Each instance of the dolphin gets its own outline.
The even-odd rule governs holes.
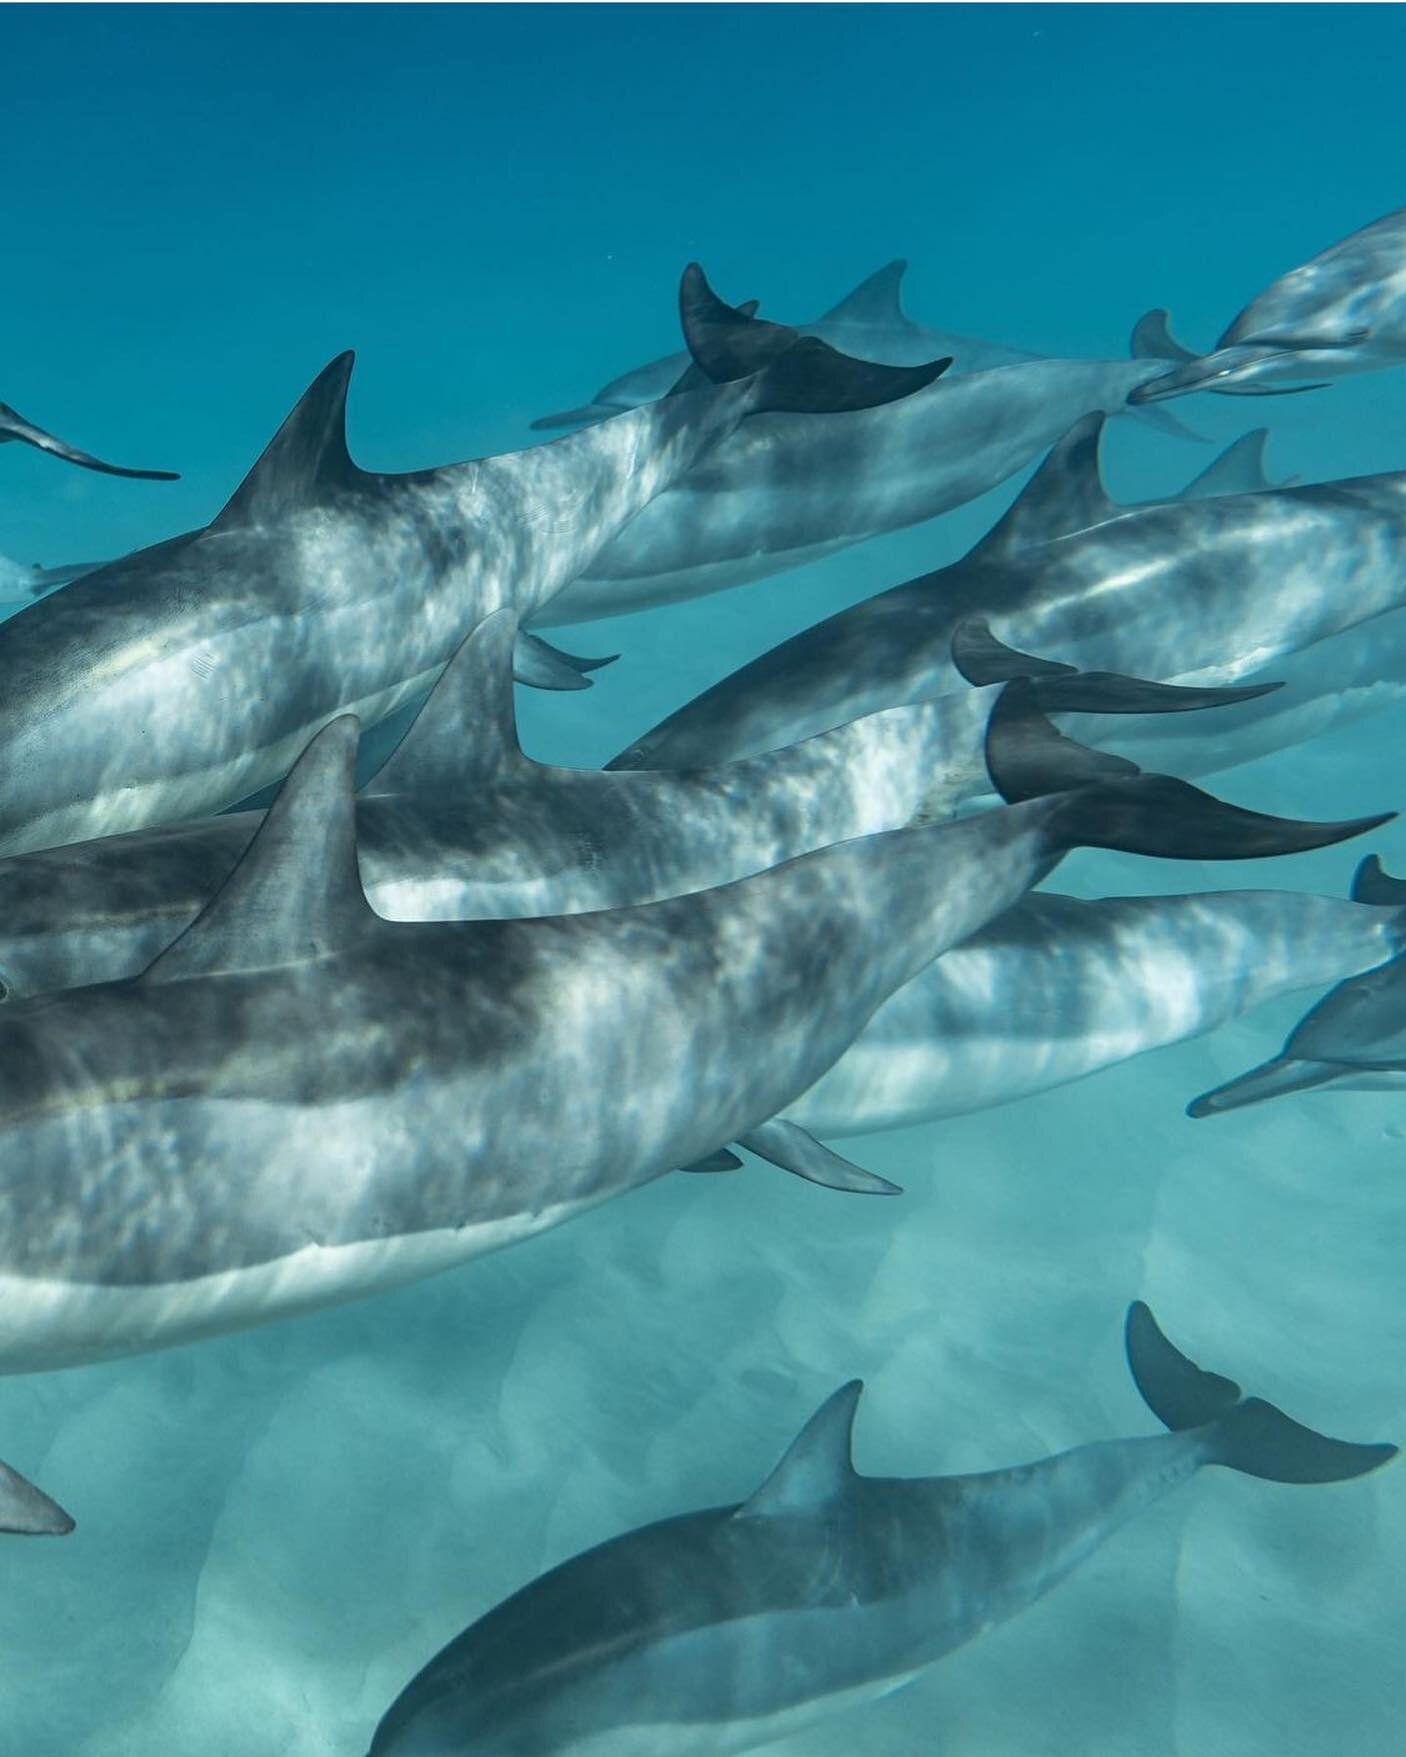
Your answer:
[[[24,1535],[68,1535],[75,1527],[75,1522],[60,1506],[8,1465],[0,1460],[0,1533]]]
[[[1366,225],[1275,280],[1238,314],[1209,353],[1199,356],[1173,339],[1166,311],[1150,312],[1134,330],[1133,351],[1142,357],[1172,360],[1176,369],[1134,392],[1135,403],[1202,388],[1230,394],[1270,394],[1321,387],[1298,380],[1324,380],[1406,364],[1406,207]]]
[[[23,609],[0,627],[0,750],[7,779],[0,808],[0,853],[40,848],[197,815],[236,803],[283,774],[317,728],[350,709],[372,724],[428,689],[469,627],[504,603],[538,608],[661,488],[746,417],[771,408],[853,408],[928,385],[943,365],[897,369],[850,361],[817,341],[736,313],[716,300],[696,265],[684,275],[680,311],[690,344],[714,377],[661,402],[526,452],[398,475],[363,471],[350,460],[345,437],[345,401],[352,355],[342,354],[315,381],[224,509],[207,528],[132,554]]]
[[[1039,358],[1035,353],[916,323],[902,308],[902,281],[909,264],[897,258],[869,276],[814,322],[795,326],[801,335],[818,337],[849,356],[891,365],[912,365],[943,356],[953,356],[953,371],[984,370]],[[666,395],[690,365],[687,353],[675,353],[631,369],[606,383],[587,404],[535,419],[531,424],[533,430],[550,430],[602,419]],[[750,301],[737,308],[752,316],[758,303]]]
[[[129,468],[111,464],[64,441],[29,421],[9,405],[0,402],[0,444],[15,442],[25,443],[52,456],[93,471],[121,477],[150,480],[178,480],[178,474],[173,472]]]
[[[361,879],[372,907],[386,918],[416,921],[568,914],[648,902],[734,881],[826,845],[945,816],[992,791],[984,754],[986,725],[1001,688],[996,685],[892,710],[742,763],[698,770],[597,771],[554,767],[527,758],[517,737],[511,677],[517,613],[506,608],[490,615],[464,642],[398,747],[357,796],[357,841]],[[243,811],[0,859],[0,1000],[138,975],[199,914],[248,848],[263,814]],[[1036,700],[1046,707],[1177,710],[1234,703],[1245,691],[1200,691],[1078,675],[1036,680]]]
[[[236,868],[194,923],[136,979],[78,988],[0,1007],[0,1371],[47,1370],[216,1334],[408,1282],[521,1239],[677,1168],[709,1165],[735,1141],[799,1175],[855,1191],[893,1189],[776,1118],[840,1056],[884,999],[930,961],[992,920],[1079,845],[1176,858],[1238,858],[1324,846],[1385,820],[1319,826],[1260,816],[1059,738],[1022,680],[1007,687],[990,718],[987,763],[1001,791],[1020,803],[968,818],[851,840],[725,886],[643,906],[513,921],[390,923],[371,912],[359,879],[352,784],[358,722],[343,715],[313,738]]]
[[[885,1001],[837,1063],[783,1115],[815,1135],[842,1137],[913,1125],[1004,1104],[1081,1078],[1145,1052],[1209,1032],[1277,996],[1370,971],[1406,948],[1406,899],[1379,905],[1290,891],[1249,890],[1185,895],[1116,897],[1091,900],[1037,891],[929,966]]]
[[[1187,1358],[1162,1334],[1147,1305],[1136,1301],[1126,1314],[1125,1349],[1133,1380],[1166,1434],[1092,1443],[1021,1466],[962,1476],[909,1478],[863,1476],[853,1467],[853,1428],[864,1384],[852,1380],[821,1405],[759,1488],[743,1501],[675,1517],[629,1532],[569,1560],[488,1612],[434,1657],[392,1704],[372,1737],[369,1757],[620,1757],[662,1751],[712,1757],[765,1745],[839,1711],[876,1701],[909,1683],[920,1671],[1044,1597],[1129,1520],[1210,1464],[1274,1483],[1309,1484],[1353,1480],[1391,1461],[1397,1448],[1329,1439]]]
[[[1072,426],[1000,522],[965,558],[852,606],[784,641],[693,699],[617,755],[611,767],[681,766],[740,759],[890,706],[966,688],[969,680],[952,657],[954,632],[975,617],[985,618],[1000,642],[1077,666],[1184,684],[1234,683],[1256,679],[1289,656],[1406,605],[1406,471],[1258,492],[1118,507],[1106,494],[1099,463],[1103,418],[1091,415]],[[1223,767],[1235,761],[1242,726],[1254,744],[1254,721],[1275,708],[1268,699],[1230,708],[1198,755],[1173,765]],[[1163,724],[1148,735],[1184,748],[1182,731]],[[1075,719],[1069,726],[1081,739],[1099,740],[1098,729]],[[1151,752],[1135,745],[1138,760],[1166,761],[1166,743]]]
[[[1312,1007],[1287,1038],[1280,1055],[1192,1101],[1187,1113],[1195,1119],[1218,1114],[1284,1095],[1322,1088],[1399,1091],[1406,1087],[1406,956],[1406,952],[1374,968],[1341,981]],[[1389,907],[1406,906],[1406,882],[1385,873],[1376,857],[1370,857],[1358,868],[1351,895],[1361,903]]]
[[[871,537],[934,518],[992,489],[1025,466],[1081,417],[1096,411],[1127,415],[1134,391],[1164,370],[1155,360],[1038,360],[945,379],[890,407],[823,418],[788,413],[755,418],[686,474],[598,552],[574,582],[544,606],[528,612],[533,627],[581,622],[692,598],[784,572],[840,551]]]

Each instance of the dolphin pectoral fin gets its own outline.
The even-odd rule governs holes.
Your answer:
[[[515,681],[525,686],[554,691],[574,691],[592,687],[593,681],[588,674],[612,664],[619,658],[618,654],[592,659],[568,653],[528,630],[519,629],[514,647],[513,672]]]
[[[971,616],[959,623],[953,633],[950,649],[953,664],[963,678],[973,686],[982,687],[1007,682],[1018,677],[1032,677],[1076,674],[1076,666],[1025,654],[998,640],[985,617]]]
[[[678,1168],[685,1173],[696,1174],[713,1174],[729,1172],[741,1169],[744,1163],[737,1155],[726,1148],[722,1148],[696,1161]]]
[[[67,1535],[75,1529],[75,1522],[66,1511],[34,1485],[0,1460],[0,1532],[21,1535]]]
[[[607,419],[622,412],[621,408],[599,403],[591,403],[534,419],[529,425],[530,431],[545,431],[577,427]]]
[[[1139,406],[1128,405],[1114,412],[1118,415],[1134,419],[1146,426],[1177,439],[1203,445],[1213,443],[1209,437],[1197,431],[1176,415],[1159,404],[1144,404]]]
[[[1352,901],[1366,904],[1390,906],[1406,906],[1406,880],[1396,878],[1385,871],[1378,856],[1370,855],[1361,862],[1354,875],[1349,894]]]
[[[1274,1098],[1329,1085],[1354,1071],[1348,1064],[1308,1060],[1282,1054],[1199,1096],[1187,1105],[1187,1116],[1198,1119],[1239,1109]]]
[[[8,405],[0,403],[0,443],[17,440],[75,465],[100,473],[132,479],[169,481],[179,479],[178,473],[128,468],[114,465],[67,443],[30,422]]]
[[[1372,332],[1367,326],[1351,330],[1336,332],[1301,333],[1293,332],[1262,332],[1240,338],[1239,345],[1259,346],[1292,352],[1325,351],[1340,351],[1362,346],[1370,339]]]
[[[1272,1404],[1258,1398],[1242,1398],[1241,1388],[1229,1379],[1198,1367],[1165,1337],[1147,1305],[1138,1300],[1128,1309],[1124,1344],[1135,1384],[1154,1415],[1173,1432],[1205,1430],[1205,1463],[1221,1465],[1264,1480],[1307,1485],[1349,1480],[1371,1472],[1397,1456],[1397,1447],[1387,1444],[1358,1444],[1330,1438],[1293,1420]]]
[[[1150,714],[1184,712],[1226,706],[1259,698],[1283,687],[1280,682],[1224,687],[1200,687],[1163,684],[1109,672],[1078,672],[1068,677],[1037,677],[1033,683],[1034,697],[1043,712],[1084,712],[1102,714]]]
[[[894,1195],[903,1194],[901,1187],[858,1166],[829,1149],[797,1125],[781,1118],[774,1118],[739,1138],[739,1145],[777,1167],[825,1187],[848,1193]]]
[[[1284,396],[1327,389],[1331,386],[1327,381],[1301,385],[1280,386],[1251,383],[1233,383],[1203,387],[1218,395],[1257,397]]]
[[[749,1519],[816,1514],[842,1497],[857,1479],[852,1460],[853,1427],[864,1385],[859,1379],[847,1383],[823,1403],[794,1440],[772,1473],[752,1496],[735,1510],[734,1519]]]

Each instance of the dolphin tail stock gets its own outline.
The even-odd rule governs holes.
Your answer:
[[[686,268],[680,287],[680,318],[693,365],[669,394],[754,377],[756,396],[748,413],[835,413],[857,411],[897,401],[929,385],[952,365],[951,356],[914,367],[891,367],[854,359],[814,337],[801,337],[796,329],[764,320],[727,305],[713,292],[699,264]]]
[[[1124,1331],[1128,1365],[1141,1396],[1165,1427],[1174,1431],[1204,1430],[1206,1463],[1217,1464],[1266,1481],[1311,1484],[1350,1480],[1367,1474],[1395,1458],[1398,1448],[1389,1444],[1358,1444],[1330,1438],[1298,1423],[1266,1400],[1243,1397],[1240,1387],[1229,1379],[1198,1367],[1165,1337],[1147,1305],[1139,1300],[1130,1306]]]
[[[0,1532],[19,1535],[66,1535],[75,1529],[75,1522],[65,1510],[33,1484],[0,1460]]]
[[[1009,804],[1057,794],[1063,807],[1051,821],[1050,834],[1057,854],[1082,845],[1155,857],[1209,860],[1256,858],[1304,851],[1333,844],[1377,827],[1395,814],[1324,824],[1269,816],[1234,806],[1179,779],[1144,772],[1129,760],[1080,745],[1057,730],[1040,710],[1036,681],[1019,678],[1006,685],[988,721],[985,762],[994,787]]]

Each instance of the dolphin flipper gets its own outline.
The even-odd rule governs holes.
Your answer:
[[[716,1174],[742,1169],[743,1161],[727,1148],[723,1148],[678,1169],[689,1174]]]
[[[784,1170],[828,1188],[850,1193],[897,1195],[902,1193],[901,1187],[868,1171],[836,1154],[794,1123],[775,1117],[739,1138],[739,1144],[751,1152]]]
[[[1129,1308],[1125,1332],[1126,1351],[1133,1379],[1152,1412],[1173,1432],[1205,1428],[1208,1461],[1261,1479],[1287,1483],[1322,1483],[1349,1480],[1373,1471],[1397,1456],[1397,1447],[1387,1444],[1363,1445],[1333,1439],[1297,1423],[1272,1404],[1257,1398],[1242,1399],[1238,1384],[1198,1367],[1172,1345],[1159,1328],[1149,1308],[1140,1300]]]
[[[34,1485],[0,1460],[0,1532],[22,1535],[68,1535],[75,1527],[75,1522],[66,1511]]]
[[[170,481],[180,479],[175,472],[135,469],[114,465],[69,444],[28,421],[9,405],[0,402],[0,443],[15,441],[25,443],[75,465],[101,473],[133,479]]]

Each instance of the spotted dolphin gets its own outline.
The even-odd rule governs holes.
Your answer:
[[[902,281],[909,264],[898,258],[873,273],[817,320],[795,326],[800,334],[818,337],[849,356],[891,365],[915,365],[941,356],[952,356],[954,372],[984,370],[1039,358],[1035,353],[924,325],[909,318],[902,305]],[[534,430],[548,430],[601,419],[666,395],[690,365],[687,353],[674,353],[631,369],[606,383],[587,404],[539,418],[530,424]],[[751,314],[757,302],[737,307]]]
[[[1166,1434],[1092,1443],[1024,1465],[964,1476],[907,1478],[861,1476],[853,1466],[853,1428],[864,1385],[852,1380],[820,1407],[761,1486],[744,1501],[675,1517],[632,1531],[570,1559],[487,1613],[432,1659],[392,1704],[372,1737],[369,1757],[623,1757],[654,1751],[713,1757],[765,1745],[833,1714],[882,1699],[952,1651],[1008,1620],[1055,1588],[1129,1520],[1211,1464],[1279,1484],[1319,1484],[1357,1479],[1391,1461],[1397,1448],[1328,1439],[1179,1353],[1140,1301],[1128,1310],[1124,1343],[1134,1382]]]
[[[1406,207],[1366,225],[1275,280],[1238,314],[1209,353],[1199,356],[1173,339],[1165,310],[1148,314],[1134,332],[1134,352],[1175,362],[1175,369],[1133,393],[1136,402],[1203,388],[1233,394],[1269,394],[1316,387],[1301,380],[1319,381],[1406,364]]]
[[[0,1533],[23,1535],[66,1535],[74,1529],[74,1521],[66,1511],[29,1481],[0,1460]]]
[[[357,840],[361,877],[371,906],[390,919],[417,921],[569,914],[647,902],[731,882],[832,843],[940,817],[991,791],[984,749],[988,718],[1001,689],[995,685],[886,712],[746,762],[704,769],[603,772],[550,766],[527,758],[517,737],[511,675],[517,613],[507,608],[491,615],[466,639],[398,747],[357,796]],[[244,854],[263,816],[248,810],[0,859],[0,1000],[137,975],[195,919]],[[1036,681],[1037,699],[1044,705],[1177,710],[1234,703],[1244,692],[1186,690],[1078,675]]]
[[[1007,687],[991,716],[987,766],[1016,804],[967,818],[850,840],[729,885],[639,907],[511,921],[390,923],[369,909],[357,869],[353,775],[358,722],[344,715],[319,733],[295,767],[238,866],[193,924],[137,979],[80,988],[0,1007],[0,1371],[40,1370],[178,1343],[399,1285],[527,1237],[678,1167],[703,1166],[736,1141],[797,1174],[851,1189],[891,1189],[777,1117],[839,1057],[883,1000],[925,965],[1006,909],[1077,845],[1171,857],[1240,858],[1326,845],[1384,820],[1317,826],[1261,816],[1058,738],[1021,682]]]
[[[9,405],[0,402],[0,444],[16,442],[24,443],[62,460],[93,471],[121,477],[150,480],[178,480],[175,472],[130,468],[111,464],[66,442],[29,421]]]
[[[740,759],[890,706],[967,687],[951,652],[955,630],[973,617],[984,617],[1003,643],[1087,670],[1101,669],[1177,683],[1236,683],[1278,672],[1283,659],[1406,606],[1406,471],[1260,492],[1118,507],[1107,495],[1098,463],[1103,420],[1089,416],[1066,433],[999,524],[962,560],[862,601],[783,642],[697,696],[615,757],[613,766],[671,766]],[[1253,748],[1257,719],[1276,710],[1270,698],[1228,709],[1209,741],[1192,727],[1149,726],[1145,745],[1135,725],[1117,738],[1140,762],[1206,772],[1234,761],[1242,727]],[[1074,720],[1075,735],[1095,742],[1107,732]]]
[[[1243,891],[1086,899],[1037,891],[925,969],[884,1002],[839,1061],[783,1114],[815,1135],[842,1137],[919,1124],[1013,1101],[1082,1078],[1134,1056],[1215,1030],[1277,996],[1370,972],[1406,948],[1406,898],[1376,904],[1290,891]]]
[[[690,343],[716,379],[640,410],[526,452],[393,476],[359,469],[347,452],[344,409],[352,355],[339,356],[313,383],[233,497],[208,527],[128,556],[23,609],[0,627],[0,752],[7,779],[0,805],[0,852],[47,847],[230,806],[285,773],[316,728],[349,709],[372,724],[425,691],[477,619],[506,603],[537,609],[658,491],[746,417],[771,408],[854,407],[926,386],[943,365],[897,369],[850,361],[817,341],[737,314],[716,300],[696,267],[684,276],[680,310]]]
[[[1309,1010],[1289,1035],[1279,1055],[1198,1098],[1188,1106],[1188,1114],[1196,1118],[1220,1114],[1273,1098],[1322,1088],[1401,1091],[1406,1088],[1406,954],[1400,954],[1385,964],[1342,980]],[[1385,873],[1376,857],[1369,857],[1357,871],[1352,894],[1361,903],[1389,907],[1406,905],[1406,882]]]

